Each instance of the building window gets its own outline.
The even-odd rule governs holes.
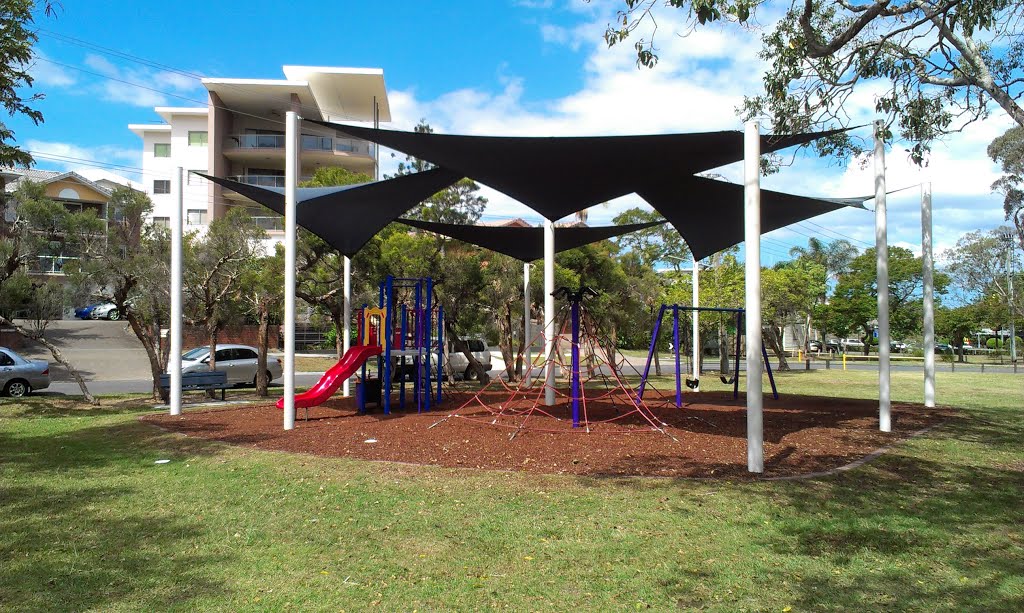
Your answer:
[[[208,172],[204,169],[196,169],[187,173],[187,185],[202,185],[206,183],[206,180],[202,177],[193,173],[198,172]]]
[[[208,140],[208,131],[188,131],[188,146],[207,146]]]
[[[170,180],[153,180],[153,194],[171,194]]]
[[[154,157],[161,158],[167,158],[171,157],[171,147],[170,143],[154,143]]]
[[[153,217],[152,220],[154,227],[158,228],[169,229],[170,225],[170,217]]]
[[[194,225],[205,225],[207,212],[205,209],[189,209],[187,212],[187,224],[191,226]]]

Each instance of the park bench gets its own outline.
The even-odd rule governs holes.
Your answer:
[[[222,401],[225,401],[225,389],[229,386],[227,382],[227,374],[223,371],[213,370],[215,371],[207,371],[183,373],[181,377],[182,381],[182,391],[203,390],[212,390],[221,389]],[[170,375],[165,373],[160,375],[160,387],[169,391],[170,385]]]

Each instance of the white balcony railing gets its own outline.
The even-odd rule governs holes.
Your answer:
[[[362,155],[371,157],[375,156],[376,144],[364,140],[339,138],[326,136],[302,135],[301,140],[302,151],[319,152],[330,152]],[[274,134],[235,134],[227,136],[224,142],[224,150],[250,150],[285,149],[285,136]]]
[[[284,218],[281,216],[253,216],[252,219],[258,227],[266,231],[284,231]]]
[[[226,177],[230,180],[255,186],[264,187],[272,187],[283,188],[285,185],[285,177],[281,175],[236,175]],[[299,183],[310,180],[311,176],[299,176]]]
[[[63,274],[63,268],[66,262],[73,261],[77,261],[79,257],[63,256],[37,256],[37,261],[35,265],[29,264],[29,271],[42,274]]]

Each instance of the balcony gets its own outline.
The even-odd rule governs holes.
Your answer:
[[[340,138],[327,136],[301,135],[301,150],[306,153],[345,156],[357,156],[375,158],[376,144],[364,140]],[[285,136],[277,134],[234,134],[226,137],[223,143],[224,154],[265,153],[275,150],[285,150]]]
[[[29,273],[52,275],[60,275],[64,274],[63,268],[66,262],[73,261],[77,261],[79,257],[63,256],[37,256],[36,261],[29,261],[28,266]]]
[[[257,226],[265,231],[272,232],[284,232],[284,217],[280,216],[252,216],[251,218]]]
[[[268,187],[285,188],[285,177],[281,175],[236,175],[234,176],[228,176],[227,179],[246,184],[261,187]],[[311,176],[302,176],[298,178],[300,183],[310,180]]]

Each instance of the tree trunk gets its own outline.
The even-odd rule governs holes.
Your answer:
[[[0,316],[0,324],[10,325],[18,334],[47,348],[53,357],[59,364],[63,365],[79,386],[85,401],[95,406],[100,406],[99,400],[90,393],[84,380],[72,364],[65,358],[60,350],[43,336],[32,333],[21,326],[16,324],[12,321]]]
[[[787,361],[782,344],[782,329],[773,325],[769,325],[762,329],[767,332],[764,336],[773,352],[778,360],[778,365],[777,369],[780,371],[789,371],[790,367]]]
[[[332,311],[331,314],[332,322],[335,328],[336,337],[335,341],[336,357],[339,361],[343,357],[344,325],[343,313]],[[384,329],[383,325],[380,334],[384,335]],[[392,342],[390,338],[388,342]]]
[[[269,342],[269,310],[266,301],[259,301],[258,308],[259,327],[258,334],[259,343],[258,350],[258,359],[256,381],[256,392],[259,397],[264,397],[268,396],[267,358]]]
[[[152,381],[152,397],[167,402],[168,394],[160,385],[160,378],[164,370],[163,364],[160,359],[159,347],[154,344],[151,331],[147,331],[131,309],[127,309],[125,315],[133,332],[145,349],[150,366]],[[159,339],[159,332],[157,338]]]

